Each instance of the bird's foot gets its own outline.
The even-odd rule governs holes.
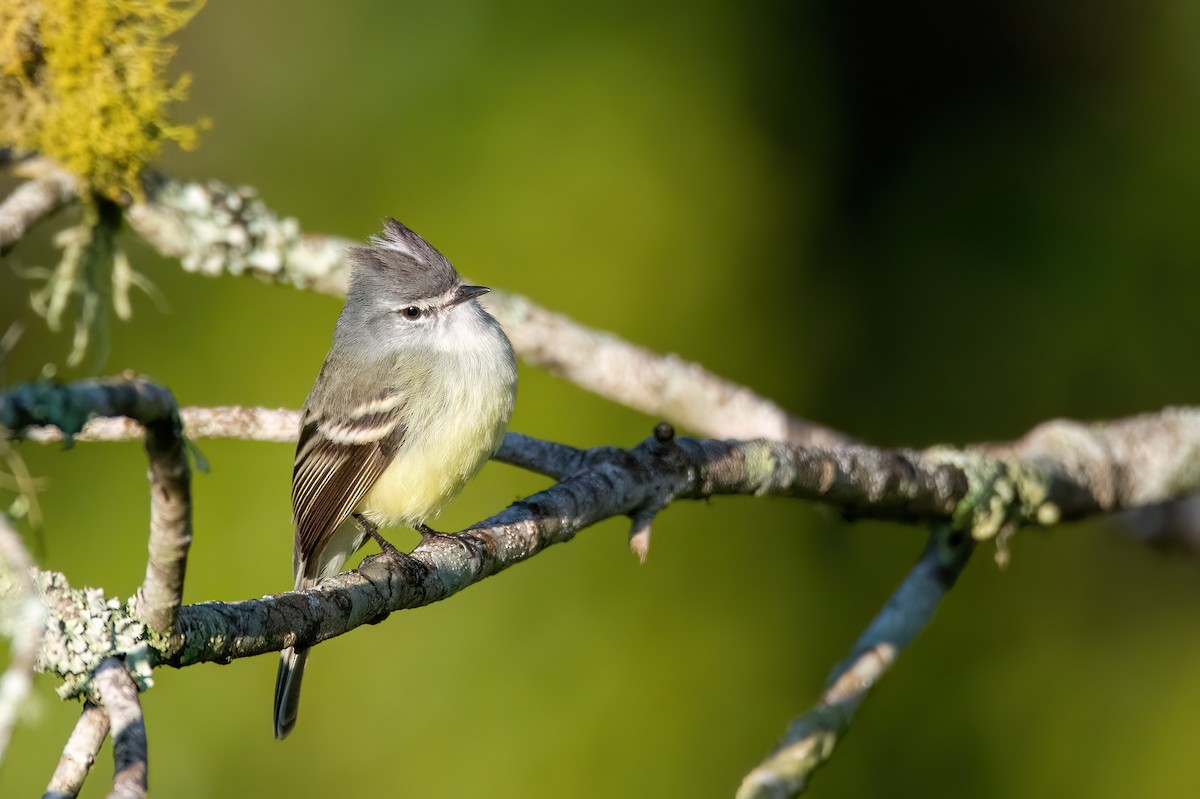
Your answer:
[[[423,523],[414,526],[414,529],[422,535],[422,543],[431,539],[441,539],[461,547],[470,555],[471,551],[469,546],[457,536],[452,534],[439,533]]]

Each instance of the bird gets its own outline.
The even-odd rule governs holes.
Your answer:
[[[489,288],[466,284],[451,263],[429,243],[401,223],[389,217],[380,233],[348,251],[351,268],[345,305],[335,325],[331,347],[302,409],[292,480],[294,589],[301,592],[340,572],[345,561],[371,537],[394,555],[396,550],[377,533],[380,526],[408,525],[425,536],[438,535],[427,525],[500,448],[515,403],[517,375],[515,353],[501,325],[477,301]],[[291,647],[282,650],[274,700],[274,736],[282,741],[295,727],[307,649]]]

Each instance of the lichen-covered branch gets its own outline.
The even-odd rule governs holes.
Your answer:
[[[84,704],[81,715],[65,747],[61,758],[43,796],[43,799],[73,799],[78,795],[110,729],[109,715],[104,708],[89,701]]]
[[[1193,408],[1169,408],[1157,413],[1144,414],[1104,423],[1084,423],[1068,420],[1055,420],[1039,425],[1012,444],[990,445],[980,448],[995,458],[1024,463],[1050,477],[1049,498],[1066,520],[1160,503],[1197,492],[1200,479],[1200,410]]]
[[[123,377],[80,381],[68,384],[57,384],[45,381],[22,384],[0,393],[0,437],[10,438],[19,437],[24,430],[43,426],[59,427],[60,437],[70,441],[92,419],[98,417],[125,417],[146,422],[156,421],[176,413],[174,400],[170,391],[147,380],[127,375]]]
[[[148,775],[148,752],[146,732],[136,684],[120,660],[116,658],[107,658],[95,672],[95,682],[109,718],[113,740],[114,769],[113,788],[108,799],[142,799],[146,796]]]
[[[132,204],[126,211],[126,218],[134,232],[166,256],[179,259],[185,270],[210,276],[243,275],[343,297],[349,273],[349,264],[343,255],[351,242],[343,239],[302,234],[296,219],[279,217],[264,204],[252,187],[232,187],[212,180],[206,183],[181,183],[159,175],[146,179],[146,201]]]
[[[745,778],[737,794],[737,799],[789,799],[803,791],[812,773],[829,759],[850,724],[857,709],[902,652],[929,623],[941,600],[953,585],[965,567],[974,546],[973,539],[943,524],[934,530],[923,553],[914,567],[856,643],[850,655],[834,669],[818,702],[810,711],[793,721],[777,748]]]

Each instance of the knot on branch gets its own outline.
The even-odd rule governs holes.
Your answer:
[[[93,673],[106,657],[121,657],[141,692],[153,685],[150,657],[151,652],[146,625],[133,614],[130,604],[105,596],[102,590],[93,588],[72,590],[62,573],[41,571],[37,576],[37,589],[46,610],[45,636],[36,666],[38,671],[53,673],[64,682],[57,690],[61,698],[83,697],[95,703],[101,702],[98,690],[92,681]]]
[[[1060,510],[1050,499],[1050,477],[1038,469],[1018,461],[1006,461],[977,452],[935,447],[924,453],[932,463],[954,466],[966,476],[968,488],[967,493],[956,505],[950,518],[954,529],[968,531],[974,541],[996,540],[1000,550],[998,558],[1002,565],[1006,562],[1005,541],[1018,527],[1026,524],[1051,525],[1060,520]]]
[[[628,539],[630,551],[639,558],[640,563],[645,564],[649,549],[652,523],[657,513],[671,503],[676,497],[676,486],[667,475],[685,461],[676,444],[674,426],[664,421],[655,426],[652,437],[641,443],[631,454],[635,457],[646,456],[670,465],[667,470],[650,469],[649,492],[645,502],[629,514],[631,525]]]

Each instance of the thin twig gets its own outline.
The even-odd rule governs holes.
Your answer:
[[[119,658],[108,658],[97,668],[94,680],[110,720],[113,738],[114,770],[113,787],[108,799],[142,799],[146,796],[148,776],[148,755],[146,731],[136,684]]]
[[[18,533],[4,514],[0,514],[0,615],[7,616],[7,625],[11,631],[11,642],[8,667],[0,678],[0,764],[2,762],[22,705],[32,689],[32,677],[43,638],[45,611],[32,578],[33,563]]]
[[[737,794],[737,799],[786,799],[802,792],[813,772],[829,759],[850,724],[857,709],[899,655],[929,623],[940,602],[966,566],[975,542],[970,537],[943,526],[934,531],[920,559],[856,643],[849,657],[835,668],[821,697],[813,709],[793,721],[781,742],[766,760],[747,775]]]
[[[109,717],[105,708],[86,701],[79,719],[64,749],[63,754],[44,794],[42,799],[73,799],[78,795],[110,729]]]
[[[294,410],[238,407],[190,407],[179,410],[186,438],[190,440],[226,438],[283,443],[296,443],[299,427],[299,412]],[[80,431],[72,436],[73,441],[95,442],[130,441],[142,438],[145,430],[131,418],[117,416],[90,419]],[[62,431],[54,426],[25,427],[21,435],[22,439],[44,443],[60,442],[64,439]]]

